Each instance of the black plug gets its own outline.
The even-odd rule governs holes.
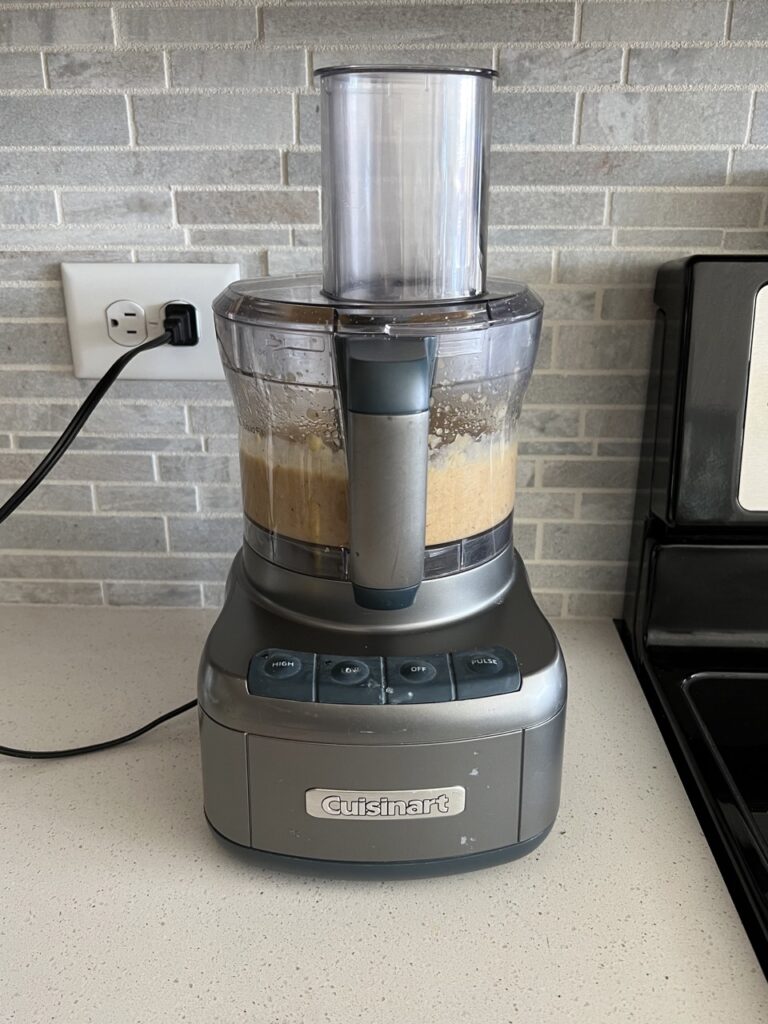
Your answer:
[[[164,330],[171,333],[172,337],[169,343],[172,346],[194,346],[198,344],[199,339],[196,310],[194,306],[185,302],[168,302],[164,308]]]

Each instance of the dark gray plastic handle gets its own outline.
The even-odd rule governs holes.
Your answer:
[[[372,338],[368,336],[343,335],[337,338],[337,351],[346,420],[349,483],[350,545],[350,576],[358,605],[379,610],[410,607],[423,577],[426,513],[429,401],[437,345],[436,338]]]

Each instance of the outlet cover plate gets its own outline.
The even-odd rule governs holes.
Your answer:
[[[183,300],[194,305],[198,313],[199,343],[194,348],[165,346],[141,354],[128,365],[121,375],[122,379],[147,380],[221,380],[224,376],[216,339],[211,305],[214,299],[226,286],[240,276],[239,264],[165,263],[80,263],[64,262],[61,267],[68,326],[75,374],[79,378],[100,378],[127,349],[110,338],[107,329],[106,308],[116,300],[131,299],[146,311],[148,339],[162,333],[160,310],[168,301]]]

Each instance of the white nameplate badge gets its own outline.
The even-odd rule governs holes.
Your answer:
[[[461,814],[465,807],[465,789],[461,785],[451,787],[393,791],[374,791],[314,789],[305,792],[305,809],[311,817],[337,820],[396,821],[445,818]]]
[[[756,297],[747,392],[738,498],[740,504],[746,511],[768,511],[768,285],[761,288]]]

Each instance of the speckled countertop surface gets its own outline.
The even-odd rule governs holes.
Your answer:
[[[236,859],[213,839],[202,817],[195,715],[188,714],[128,746],[81,759],[53,762],[1,761],[2,912],[0,916],[0,996],[3,1022],[69,1024],[166,1024],[366,1022],[372,1024],[611,1022],[653,1024],[757,1024],[768,1019],[768,988],[610,622],[564,622],[558,626],[571,678],[561,814],[549,839],[528,859],[476,873],[424,881],[342,882],[276,873]],[[193,695],[197,659],[212,615],[196,611],[6,607],[0,610],[1,741],[17,745],[64,745],[108,737],[154,716]]]

